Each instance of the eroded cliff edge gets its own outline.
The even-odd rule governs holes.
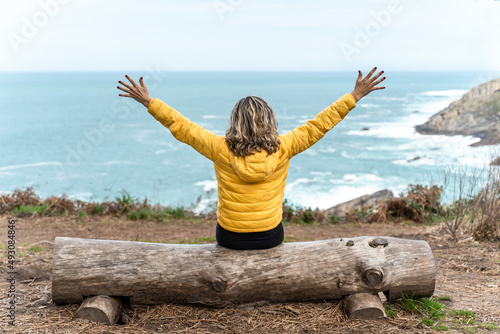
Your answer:
[[[445,109],[436,114],[432,117],[424,124],[416,126],[416,131],[422,134],[462,135],[479,137],[481,140],[471,146],[489,145],[500,144],[500,78],[475,86],[459,100],[453,102]]]

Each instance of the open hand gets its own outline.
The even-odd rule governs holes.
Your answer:
[[[142,104],[146,107],[148,107],[149,103],[152,99],[149,95],[147,88],[143,81],[143,77],[140,77],[139,81],[140,85],[137,85],[134,80],[127,75],[124,76],[130,81],[131,85],[125,83],[121,81],[118,82],[125,87],[116,86],[117,88],[127,93],[128,94],[119,94],[119,96],[126,97],[130,97]]]
[[[362,78],[362,73],[363,72],[359,71],[358,77],[356,81],[355,87],[351,94],[356,99],[354,100],[358,101],[362,98],[367,95],[371,92],[375,90],[385,89],[385,86],[379,87],[375,87],[380,83],[386,79],[386,77],[381,77],[383,78],[378,79],[385,71],[378,72],[372,79],[371,77],[377,69],[375,66],[368,74],[365,78]]]

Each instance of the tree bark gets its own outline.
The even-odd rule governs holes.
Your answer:
[[[351,319],[361,319],[368,320],[385,319],[387,316],[383,305],[378,294],[366,293],[360,293],[349,296],[345,300],[345,309],[347,316]]]
[[[56,237],[54,247],[52,277],[52,298],[55,303],[80,303],[86,296],[101,295],[130,297],[131,304],[189,303],[218,307],[260,302],[310,301],[336,299],[358,293],[375,293],[383,291],[389,300],[399,299],[402,295],[429,296],[433,294],[435,283],[435,265],[431,249],[425,241],[409,240],[387,237],[364,237],[336,239],[308,242],[286,243],[271,249],[239,251],[227,249],[215,244],[202,245],[162,244],[138,242],[70,238]]]

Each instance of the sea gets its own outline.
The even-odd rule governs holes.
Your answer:
[[[201,212],[218,197],[213,163],[185,144],[179,142],[136,101],[118,96],[117,83],[127,74],[136,79],[143,75],[151,96],[160,99],[203,127],[220,135],[225,133],[232,108],[239,99],[249,95],[261,96],[271,105],[278,120],[279,133],[285,133],[301,125],[354,88],[357,72],[163,72],[150,69],[140,73],[66,72],[0,73],[0,193],[6,193],[32,186],[42,198],[54,195],[89,201],[113,200],[125,191],[137,199],[165,205],[190,207]],[[485,167],[500,151],[498,146],[470,147],[478,138],[460,136],[424,135],[416,133],[414,127],[425,122],[433,115],[464,95],[470,88],[500,76],[492,72],[386,72],[385,90],[376,91],[362,99],[354,109],[316,144],[291,160],[285,194],[286,201],[296,206],[325,209],[348,200],[387,188],[397,195],[406,191],[409,184],[440,184],[447,170],[454,166]]]

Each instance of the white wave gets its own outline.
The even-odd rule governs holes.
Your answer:
[[[373,117],[374,116],[369,113],[363,113],[365,114],[355,113],[356,112],[348,114],[349,115],[345,117],[348,117],[350,121],[354,120],[363,119],[372,119]]]
[[[313,175],[317,175],[322,176],[331,175],[333,174],[329,171],[325,172],[317,171],[311,171],[310,174]]]
[[[463,96],[466,92],[467,94],[467,90],[436,90],[434,91],[428,91],[420,93],[419,94],[419,95],[430,96],[454,96],[452,97],[459,96]]]
[[[170,149],[159,149],[161,150],[156,150],[154,153],[158,155],[158,154],[162,154],[167,153],[171,151]]]
[[[397,97],[381,96],[377,96],[379,97],[374,97],[374,99],[386,101],[400,101],[407,102],[408,100],[408,98],[406,97]]]
[[[352,181],[356,180],[356,175],[352,174],[345,174],[343,178],[344,180],[349,182]]]
[[[411,126],[404,123],[380,123],[367,130],[352,130],[347,132],[348,135],[363,136],[372,136],[380,138],[414,138],[416,134],[415,129]],[[353,159],[347,155],[344,151],[341,156]]]
[[[429,166],[435,165],[435,161],[431,158],[425,157],[420,158],[414,157],[408,157],[405,159],[397,160],[393,161],[394,164],[403,165],[421,166],[424,165],[431,165]]]
[[[315,148],[310,148],[306,150],[301,153],[303,155],[315,156],[319,154],[318,153]]]
[[[150,135],[151,134],[156,132],[156,130],[140,130],[139,133],[136,134],[134,139],[138,142],[143,142],[147,141],[147,139]]]
[[[382,179],[378,176],[374,174],[346,174],[341,178],[330,178],[327,183],[338,185],[345,185],[349,184],[349,186],[357,184],[361,186],[365,185],[369,183],[378,182],[382,181]]]
[[[130,161],[120,160],[112,160],[108,161],[99,163],[94,163],[97,165],[111,166],[114,165],[134,165],[135,163]]]
[[[212,119],[221,118],[221,116],[215,115],[203,115],[202,118],[205,119]]]
[[[318,180],[315,178],[311,179],[305,178],[299,178],[299,179],[286,185],[286,190],[284,191],[292,191],[292,189],[301,184],[316,182]]]
[[[215,197],[211,199],[202,199],[193,210],[194,210],[195,213],[199,214],[203,212],[207,209],[217,201],[217,197],[215,194]]]
[[[17,169],[28,168],[46,166],[60,166],[64,165],[60,162],[54,161],[50,161],[48,162],[40,162],[23,164],[13,165],[6,166],[0,167],[0,171],[14,170]]]
[[[322,148],[318,148],[317,151],[321,153],[332,153],[336,152],[336,149],[332,147],[320,147]]]
[[[99,172],[101,173],[90,174],[89,176],[90,178],[99,177],[103,177],[108,176],[108,173],[104,172]]]
[[[374,184],[372,185],[367,185],[359,187],[357,186],[338,186],[328,191],[315,191],[314,196],[309,192],[304,191],[302,192],[287,193],[286,198],[290,200],[293,204],[300,206],[323,209],[327,209],[338,204],[364,195],[373,193],[380,190],[380,187]]]
[[[330,178],[327,184],[320,174],[320,180],[314,179],[300,179],[294,182],[294,188],[286,188],[286,198],[296,205],[314,208],[326,209],[338,204],[364,195],[371,194],[382,189],[387,189],[393,191],[396,195],[407,189],[408,181],[397,176],[381,177],[375,174],[365,173],[358,173],[356,174],[346,174],[342,177]]]
[[[196,186],[203,186],[203,190],[206,192],[210,191],[213,189],[217,189],[217,181],[215,180],[203,180],[205,181],[200,181],[195,183]]]
[[[377,182],[381,180],[381,178],[375,174],[370,174],[365,173],[361,174],[346,174],[341,178],[343,179],[330,179],[329,182],[332,183],[337,184],[341,183],[350,182],[348,183],[354,182],[358,183],[363,184],[370,182]]]
[[[354,159],[356,158],[350,155],[345,151],[343,151],[342,153],[341,151],[341,155],[343,158],[350,159]]]
[[[73,200],[76,199],[87,201],[88,201],[94,197],[94,194],[91,192],[78,192],[68,196],[68,198]]]
[[[359,107],[372,109],[380,107],[381,106],[377,104],[367,103],[360,103],[356,106]]]

